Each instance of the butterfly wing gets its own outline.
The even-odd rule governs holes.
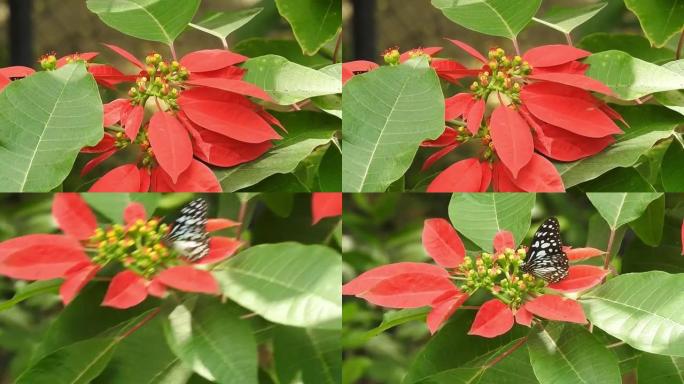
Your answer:
[[[175,221],[170,232],[166,238],[167,242],[190,261],[195,261],[200,259],[207,255],[209,251],[209,241],[208,234],[206,230],[208,204],[204,199],[199,198],[194,200],[180,210],[180,215]]]
[[[557,219],[553,217],[546,220],[538,229],[533,237],[531,244],[528,250],[526,259],[521,267],[523,271],[530,273],[551,283],[557,282],[565,278],[568,274],[569,264],[567,256],[563,251],[562,246],[562,241],[560,237],[560,227]]]

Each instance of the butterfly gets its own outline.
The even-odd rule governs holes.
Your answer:
[[[181,209],[180,215],[175,221],[170,232],[164,238],[165,243],[180,253],[186,258],[191,261],[196,261],[201,259],[209,253],[209,238],[206,229],[208,204],[204,199],[199,198],[192,201]]]
[[[560,281],[567,277],[569,268],[569,263],[567,255],[563,252],[561,239],[559,222],[554,216],[546,220],[537,230],[533,237],[531,244],[527,252],[527,256],[520,268],[524,271],[543,279],[550,283],[555,283]]]

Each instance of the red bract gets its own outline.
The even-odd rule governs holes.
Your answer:
[[[438,297],[431,306],[431,310],[428,314],[426,321],[429,330],[431,334],[437,333],[437,331],[469,297],[467,294],[455,294],[452,292],[448,292],[442,296],[446,296],[446,298],[441,301]]]
[[[311,204],[312,214],[312,224],[314,225],[324,218],[331,217],[341,216],[343,207],[343,197],[342,193],[317,192],[312,194],[312,200]]]
[[[564,188],[560,175],[550,162],[534,151],[557,161],[575,161],[598,153],[614,142],[613,135],[623,133],[613,120],[622,120],[619,114],[589,92],[596,92],[611,96],[613,92],[605,84],[584,75],[588,66],[577,61],[588,56],[589,52],[566,45],[551,45],[533,48],[521,56],[509,57],[500,49],[490,50],[488,59],[466,43],[455,40],[449,40],[485,65],[471,74],[456,68],[454,74],[466,76],[477,75],[477,79],[466,92],[447,98],[445,120],[450,124],[461,125],[457,130],[447,126],[446,136],[423,145],[442,148],[424,162],[423,171],[461,145],[472,140],[480,141],[484,149],[478,156],[478,162],[460,162],[459,166],[443,170],[428,188],[428,192],[475,192],[489,189],[489,182],[482,186],[483,176],[490,176],[491,172],[483,173],[484,164],[489,163],[486,168],[493,171],[493,191],[562,192]],[[499,105],[486,110],[485,104],[498,99]],[[475,168],[480,161],[483,165]]]
[[[373,70],[378,68],[379,66],[375,63],[368,61],[351,61],[353,62],[342,63],[342,79],[343,85],[356,74],[365,73]]]
[[[559,291],[566,292],[573,292],[585,290],[593,287],[599,284],[608,273],[608,271],[599,267],[587,265],[578,265],[569,267],[569,273],[567,277],[561,281],[556,283],[550,284],[549,288]]]
[[[465,255],[465,248],[460,238],[454,229],[448,221],[444,219],[429,219],[424,222],[422,237],[423,246],[428,254],[432,257],[435,262],[445,268],[455,268],[461,264]]]
[[[582,260],[598,256],[605,254],[605,251],[600,250],[593,248],[588,247],[586,248],[580,248],[564,247],[563,249],[567,256],[569,260],[573,261]]]
[[[128,99],[118,99],[104,105],[104,119],[105,135],[103,141],[94,148],[85,148],[83,152],[100,154],[86,165],[82,174],[86,174],[116,152],[132,145],[140,146],[141,154],[135,165],[112,170],[93,186],[94,190],[106,191],[110,188],[125,192],[174,191],[221,192],[220,184],[211,170],[192,158],[194,157],[213,166],[232,167],[258,158],[272,147],[272,141],[282,138],[272,126],[283,128],[279,121],[262,107],[252,102],[248,97],[272,101],[265,91],[242,80],[245,71],[236,66],[246,61],[247,57],[225,50],[202,50],[189,53],[178,61],[165,62],[158,53],[147,56],[144,63],[120,47],[106,45],[141,70],[137,75],[125,77],[126,81],[135,81],[135,87],[131,88]],[[151,120],[146,123],[144,118],[149,99],[155,99]],[[112,185],[113,180],[124,176],[130,179],[117,186]],[[117,123],[124,130],[125,135],[116,127]]]
[[[538,316],[553,320],[570,322],[584,324],[587,322],[584,312],[581,306],[577,301],[560,296],[547,294],[540,296],[533,300],[524,304],[524,308],[528,311]]]
[[[473,323],[468,333],[470,335],[478,335],[483,337],[492,338],[508,332],[512,327],[514,323],[514,318],[513,313],[507,305],[497,299],[493,299],[484,303],[480,308],[477,313]]]
[[[515,248],[515,241],[512,233],[507,231],[500,231],[496,233],[493,242],[493,246],[496,253],[501,253],[507,248],[511,249]]]
[[[139,245],[131,237],[139,233],[154,232],[162,237],[168,230],[167,224],[161,224],[155,219],[147,220],[143,205],[136,203],[129,204],[123,215],[127,226],[115,226],[107,232],[97,227],[94,214],[79,194],[56,194],[53,203],[53,216],[65,235],[36,234],[19,237],[0,243],[0,274],[18,279],[32,280],[65,279],[60,288],[60,294],[64,303],[68,304],[78,293],[104,266],[115,263],[124,269],[113,277],[102,305],[118,308],[128,308],[139,304],[150,294],[160,296],[169,288],[198,293],[218,294],[218,284],[211,273],[196,266],[203,264],[219,262],[235,253],[242,245],[240,241],[225,237],[212,237],[209,242],[210,252],[206,257],[195,263],[191,263],[159,242]],[[212,231],[239,225],[227,219],[211,219],[207,225],[207,230]],[[139,265],[147,265],[150,260],[156,263],[152,270],[144,270],[136,264],[136,257],[148,257],[144,255],[151,255],[149,260]],[[108,247],[120,247],[127,249],[135,248],[136,252],[120,255]],[[85,252],[85,248],[97,249],[97,255],[91,258]]]
[[[434,274],[418,273],[413,271],[386,278],[375,285],[367,291],[357,295],[373,304],[391,308],[414,308],[426,306],[431,304],[438,298],[447,293],[459,294],[460,292],[448,278],[437,278]]]

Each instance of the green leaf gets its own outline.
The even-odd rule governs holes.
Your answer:
[[[413,58],[400,66],[383,67],[363,75],[356,76],[345,84],[343,99],[343,192],[383,192],[409,169],[422,140],[436,138],[444,131],[444,99],[439,80],[434,70],[430,68],[426,58]]]
[[[123,223],[123,214],[126,207],[133,202],[141,203],[145,208],[148,217],[151,217],[157,208],[161,195],[156,193],[133,193],[129,194],[121,193],[82,193],[81,195],[88,204],[96,211],[100,213],[113,223]]]
[[[336,384],[341,383],[341,352],[340,331],[287,327],[281,326],[276,328],[273,339],[273,351],[275,370],[281,384],[299,383]]]
[[[388,311],[384,313],[382,323],[375,328],[368,331],[366,335],[369,339],[382,333],[391,328],[413,321],[424,321],[430,309],[426,308],[411,308],[409,309],[405,309],[393,311]]]
[[[233,51],[249,57],[257,57],[272,54],[281,56],[294,63],[309,67],[316,68],[325,66],[331,63],[331,59],[323,55],[321,50],[317,55],[311,56],[304,55],[296,41],[288,40],[276,40],[260,38],[251,38],[239,42],[233,47]]]
[[[97,144],[103,135],[103,109],[97,85],[82,63],[76,63],[67,65],[55,71],[39,72],[24,79],[12,82],[0,93],[0,161],[4,166],[0,168],[0,192],[47,192],[59,186],[69,173],[79,152],[83,147]]]
[[[663,187],[666,192],[673,192],[684,191],[684,167],[680,166],[684,163],[684,148],[681,141],[675,140],[670,145],[663,159],[661,171],[661,176]]]
[[[684,305],[684,295],[678,294],[684,291],[684,274],[670,274],[658,271],[640,273],[631,273],[618,276],[581,297],[580,301],[589,320],[597,327],[637,349],[652,353],[679,356],[684,356],[684,312],[680,310]]]
[[[665,196],[664,194],[652,202],[647,208],[644,214],[629,224],[639,238],[646,244],[651,246],[655,246],[659,245],[663,235],[664,222],[665,216]]]
[[[283,57],[275,55],[268,55],[249,59],[242,67],[248,71],[244,80],[258,86],[268,93],[278,105],[291,105],[313,97],[327,95],[337,94],[342,92],[340,80],[328,74],[289,61]]]
[[[532,19],[541,5],[541,0],[471,0],[467,1],[457,0],[432,0],[432,5],[442,11],[447,18],[464,27],[480,33],[514,39],[519,33]]]
[[[674,90],[665,92],[657,93],[655,95],[656,100],[666,107],[684,115],[684,90]],[[663,67],[671,70],[683,76],[684,76],[684,59],[674,61],[664,64]]]
[[[629,10],[633,12],[637,17],[648,39],[657,47],[661,47],[665,45],[671,37],[680,32],[684,29],[684,3],[680,0],[660,0],[654,1],[632,0],[625,0],[625,4]]]
[[[641,217],[652,202],[663,195],[660,193],[587,193],[588,198],[604,219],[612,230],[614,230]]]
[[[555,7],[545,13],[543,17],[537,18],[533,18],[533,20],[544,25],[548,26],[561,32],[567,34],[571,33],[573,30],[593,17],[609,4],[603,0],[597,3],[568,8]]]
[[[334,38],[341,31],[342,17],[342,5],[341,0],[275,0],[279,12],[290,24],[296,39],[299,43],[303,52],[307,55],[314,55],[328,42]]]
[[[617,142],[599,154],[572,163],[555,163],[556,167],[563,178],[565,187],[569,188],[586,181],[591,180],[613,169],[621,167],[630,167],[636,164],[641,156],[650,149],[659,141],[668,137],[672,136],[676,127],[684,121],[681,116],[662,107],[655,105],[643,105],[639,106],[623,107],[615,106],[617,110],[631,126],[624,128],[625,134],[617,137]]]
[[[274,114],[289,131],[279,140],[271,150],[257,160],[228,169],[216,171],[217,177],[221,183],[224,192],[233,192],[256,184],[270,176],[277,174],[291,173],[294,169],[317,148],[329,143],[340,128],[340,121],[335,117],[325,114],[308,111]]]
[[[251,247],[228,260],[224,265],[224,269],[215,273],[216,278],[220,281],[224,294],[241,305],[257,313],[268,320],[279,324],[326,329],[339,329],[341,312],[341,271],[342,265],[340,256],[332,249],[318,245],[304,245],[292,242],[273,244],[264,244]]]
[[[645,353],[638,359],[637,374],[637,382],[640,384],[660,384],[664,383],[673,384],[684,384],[684,357],[665,356]]]
[[[653,93],[680,89],[684,88],[684,76],[666,68],[635,58],[624,52],[615,50],[611,50],[594,54],[584,61],[591,66],[586,75],[602,82],[610,87],[618,97],[624,100],[633,100]]]
[[[0,311],[7,310],[22,302],[35,296],[47,293],[57,293],[63,281],[59,279],[53,279],[55,280],[34,281],[36,282],[29,283],[17,290],[12,298],[6,301],[0,302]]]
[[[342,178],[341,174],[342,164],[342,155],[338,146],[336,145],[331,145],[326,152],[321,161],[318,172],[319,176],[319,180],[320,190],[324,192],[337,192],[342,190]]]
[[[58,350],[42,358],[17,378],[16,384],[88,384],[103,371],[114,353],[115,347],[121,338],[95,338],[78,342]]]
[[[189,26],[217,37],[218,38],[223,41],[233,32],[250,22],[256,16],[263,11],[263,8],[253,8],[234,12],[215,12],[204,16],[200,22],[194,23],[190,23]]]
[[[600,192],[654,192],[657,190],[634,168],[616,168],[604,174],[597,178],[581,184],[580,187],[583,191]]]
[[[496,193],[466,194],[457,193],[453,195],[449,204],[449,216],[453,225],[459,232],[485,251],[491,251],[494,237],[497,232],[505,230],[513,234],[516,244],[521,243],[530,227],[532,210],[535,204],[535,194],[518,194]]]
[[[560,323],[548,323],[544,328],[531,334],[528,343],[530,360],[536,376],[542,384],[550,383],[559,384],[592,383],[620,384],[622,382],[617,357],[584,328],[580,326]]]
[[[141,39],[155,41],[171,45],[180,33],[184,31],[192,20],[200,4],[200,0],[185,0],[181,1],[173,0],[87,0],[87,8],[97,15],[107,25],[125,34]]]
[[[610,50],[615,50],[622,51],[636,58],[653,63],[660,63],[672,60],[675,56],[675,52],[666,47],[660,48],[652,47],[649,41],[644,36],[629,34],[610,34],[603,32],[599,32],[584,37],[577,45],[579,48],[587,50],[593,53],[597,53]]]
[[[247,321],[240,319],[240,313],[234,305],[220,303],[216,298],[202,298],[191,304],[187,302],[176,307],[165,320],[164,329],[169,346],[180,359],[197,373],[206,379],[223,384],[257,384],[257,348],[250,325]]]
[[[681,220],[667,220],[663,232],[663,237],[658,247],[652,247],[645,244],[639,239],[630,242],[621,259],[621,273],[636,272],[645,272],[654,270],[658,270],[671,273],[684,273],[684,258],[681,254]]]

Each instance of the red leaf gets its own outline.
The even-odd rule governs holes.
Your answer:
[[[569,260],[582,260],[598,256],[605,254],[605,251],[593,248],[574,248],[576,249],[568,248],[564,248],[564,252],[565,252]]]
[[[0,92],[8,85],[11,83],[11,80],[8,78],[2,75],[0,75]]]
[[[210,250],[207,255],[194,264],[209,264],[221,261],[234,255],[237,250],[242,246],[242,242],[233,238],[216,236],[209,239],[209,246]]]
[[[165,286],[161,283],[155,280],[151,280],[153,281],[148,282],[147,289],[148,294],[159,298],[163,298],[165,295],[167,290]]]
[[[412,58],[414,53],[422,53],[431,57],[437,54],[443,50],[443,47],[427,47],[423,48],[418,48],[410,50],[405,52],[400,55],[400,62],[402,63]]]
[[[441,136],[434,140],[426,140],[421,143],[421,147],[443,147],[451,145],[456,143],[456,139],[459,133],[453,128],[447,126]]]
[[[557,170],[549,160],[535,153],[530,161],[519,173],[518,178],[514,178],[510,175],[511,179],[515,186],[527,192],[564,192],[565,188],[561,177]]]
[[[89,62],[100,54],[97,52],[86,52],[84,53],[76,53],[67,55],[62,57],[57,60],[56,65],[57,68],[60,68],[68,64],[69,59],[76,61],[84,61]]]
[[[211,232],[218,231],[223,229],[235,227],[240,225],[241,223],[228,219],[218,218],[213,219],[208,219],[206,226],[206,231]]]
[[[54,195],[52,207],[52,215],[61,230],[66,234],[74,237],[79,240],[85,240],[91,237],[97,227],[97,221],[91,209],[79,194],[75,193],[58,193]]]
[[[486,192],[492,180],[492,170],[488,162],[483,162],[482,164],[481,162],[482,174],[482,181],[481,183],[479,192]]]
[[[11,66],[9,67],[0,68],[0,75],[8,79],[15,78],[23,78],[29,76],[35,72],[35,70],[31,68],[23,66]]]
[[[373,62],[360,60],[361,61],[353,61],[342,64],[342,79],[343,85],[350,79],[357,74],[362,73],[369,72],[379,67],[379,65]]]
[[[525,326],[530,327],[533,319],[533,314],[527,310],[526,310],[524,305],[518,309],[515,314],[515,319],[517,323]]]
[[[97,145],[90,147],[85,147],[81,149],[80,153],[100,153],[108,151],[115,149],[114,145],[115,141],[114,137],[107,133],[105,133],[101,141]]]
[[[560,87],[568,87],[562,85],[542,82],[528,85],[521,90],[521,99],[528,110],[536,117],[543,121],[583,136],[595,138],[605,137],[609,135],[622,133],[621,129],[593,103],[587,101],[581,90],[572,93],[582,96],[576,97],[569,96],[567,90],[562,94],[554,93]]]
[[[81,169],[80,176],[82,177],[86,175],[96,167],[108,159],[116,153],[117,149],[112,149],[88,161],[82,170]]]
[[[265,91],[253,84],[240,80],[234,80],[222,78],[207,78],[203,79],[199,79],[186,81],[185,83],[190,85],[214,88],[247,96],[251,96],[266,101],[272,101],[272,98]]]
[[[593,287],[599,284],[609,271],[597,266],[585,265],[578,265],[569,267],[569,273],[567,277],[559,282],[550,284],[548,288],[563,292],[575,292],[585,290]]]
[[[128,225],[132,225],[138,220],[146,220],[147,216],[145,208],[141,203],[135,202],[130,202],[126,207],[123,214],[124,222]]]
[[[431,264],[410,262],[400,262],[381,266],[365,272],[355,278],[343,286],[342,291],[342,295],[357,295],[367,291],[379,283],[385,280],[398,275],[412,272],[424,274],[431,274],[438,277],[444,277],[448,278],[449,273],[442,268]]]
[[[512,311],[508,306],[497,299],[493,299],[484,303],[480,308],[477,313],[473,323],[468,333],[470,335],[478,335],[483,337],[492,338],[503,334],[510,330],[514,323],[514,319]]]
[[[146,168],[139,169],[140,184],[138,193],[139,192],[143,193],[149,191],[151,182],[151,176],[149,170]]]
[[[165,112],[159,111],[154,114],[150,121],[148,130],[149,140],[154,152],[155,157],[159,164],[166,172],[170,176],[174,183],[176,183],[180,174],[184,172],[190,165],[193,158],[192,144],[185,128],[175,117]]]
[[[431,305],[435,299],[449,292],[460,293],[448,277],[438,276],[433,274],[429,274],[414,272],[410,272],[393,276],[383,280],[367,291],[358,295],[360,297],[373,304],[391,308],[414,308]]]
[[[484,173],[482,168],[487,166],[480,163],[478,159],[467,159],[458,162],[450,166],[436,177],[427,188],[427,192],[437,193],[441,192],[445,193],[454,192],[482,192],[483,177]]]
[[[201,50],[189,53],[182,58],[181,57],[180,64],[186,67],[189,72],[202,72],[213,71],[244,62],[248,59],[248,57],[225,50],[217,49],[210,49],[206,50]]]
[[[446,268],[456,268],[462,263],[465,256],[465,248],[463,243],[455,230],[447,220],[440,218],[431,219],[425,220],[422,235],[422,243],[424,248],[430,257],[438,264]]]
[[[343,197],[342,193],[332,192],[327,193],[325,192],[312,193],[312,224],[314,225],[324,218],[340,216],[342,215],[342,204],[343,206],[342,197]]]
[[[511,232],[503,230],[496,233],[496,234],[493,240],[493,246],[496,253],[501,253],[507,248],[511,249],[515,249],[515,242],[513,234]]]
[[[190,165],[179,177],[177,183],[173,183],[169,175],[164,172],[160,167],[154,168],[152,172],[151,189],[157,192],[221,192],[221,187],[216,176],[207,166],[200,162],[193,160]]]
[[[178,102],[186,116],[193,122],[201,127],[221,134],[242,142],[253,143],[262,143],[266,141],[279,139],[282,137],[277,134],[269,124],[265,121],[253,110],[244,106],[234,103],[228,103],[217,101],[208,101],[188,98],[181,95]]]
[[[65,305],[69,304],[85,285],[96,275],[100,268],[98,265],[88,262],[84,262],[74,267],[66,273],[65,280],[60,287],[60,295],[64,304]]]
[[[442,324],[448,320],[453,314],[469,297],[467,294],[458,294],[451,296],[447,300],[440,301],[437,305],[432,304],[432,308],[427,317],[426,321],[431,334],[435,334]]]
[[[558,73],[585,74],[590,65],[582,63],[578,61],[572,61],[560,65],[547,67],[538,67],[533,69],[532,74],[549,73]]]
[[[0,274],[16,279],[33,280],[47,280],[64,276],[65,273],[76,265],[83,262],[89,262],[88,258],[84,252],[80,243],[72,237],[62,235],[34,234],[19,237],[0,243]]]
[[[472,70],[468,69],[459,63],[453,60],[433,59],[430,66],[436,71],[439,77],[451,83],[458,84],[458,80],[465,77],[477,76],[479,70]]]
[[[136,80],[136,76],[128,76],[124,74],[114,67],[109,65],[100,65],[92,64],[88,66],[88,71],[94,76],[97,81],[100,81],[110,85],[115,85],[120,83],[126,81],[132,82]]]
[[[580,304],[576,301],[571,299],[567,299],[561,296],[545,294],[525,304],[525,308],[532,313],[538,316],[553,320],[570,322],[582,324],[586,324],[587,322],[584,312]]]
[[[164,270],[155,277],[156,281],[160,282],[169,287],[188,292],[215,294],[219,294],[219,287],[218,283],[210,272],[196,269],[190,266],[178,266]]]
[[[115,45],[111,44],[102,44],[104,45],[118,54],[127,60],[134,65],[143,70],[145,69],[145,65],[141,62],[133,55],[127,51]]]
[[[91,192],[140,192],[140,172],[135,164],[126,164],[113,169],[106,174],[91,186],[89,190]]]
[[[445,120],[448,121],[455,119],[464,115],[468,111],[474,100],[471,94],[465,93],[460,93],[445,100]]]
[[[137,105],[132,108],[128,113],[125,121],[123,125],[124,126],[126,135],[133,141],[136,139],[142,123],[144,115],[144,109],[141,105]]]
[[[485,108],[486,104],[484,100],[481,99],[474,102],[467,113],[466,122],[467,120],[467,127],[468,131],[475,135],[477,134],[480,128],[484,115]]]
[[[146,299],[147,295],[147,291],[144,279],[131,271],[127,270],[115,275],[110,283],[102,304],[104,306],[122,309],[130,308],[140,303]]]
[[[421,171],[424,171],[431,167],[432,165],[456,149],[460,144],[456,143],[445,147],[434,153],[427,158],[421,167]]]
[[[461,41],[453,39],[446,39],[463,50],[471,56],[484,64],[488,64],[488,60],[474,48],[471,46]]]
[[[536,80],[548,81],[567,85],[590,91],[601,93],[610,96],[614,95],[613,91],[606,85],[599,81],[580,74],[558,73],[542,73],[538,74],[532,74],[527,77]]]
[[[523,167],[531,161],[534,150],[533,138],[528,125],[518,112],[508,107],[502,105],[496,108],[492,115],[490,125],[490,131],[493,143],[497,153],[503,164],[511,171],[513,178],[518,177],[518,174]]]
[[[524,53],[522,57],[526,61],[533,67],[547,67],[556,66],[587,57],[592,54],[590,52],[567,45],[546,45],[533,48]]]
[[[110,127],[120,122],[121,118],[122,108],[131,105],[129,99],[117,99],[113,101],[104,105],[104,127]]]
[[[511,175],[509,170],[499,161],[493,162],[492,177],[492,182],[494,191],[499,192],[526,192],[516,185]]]

